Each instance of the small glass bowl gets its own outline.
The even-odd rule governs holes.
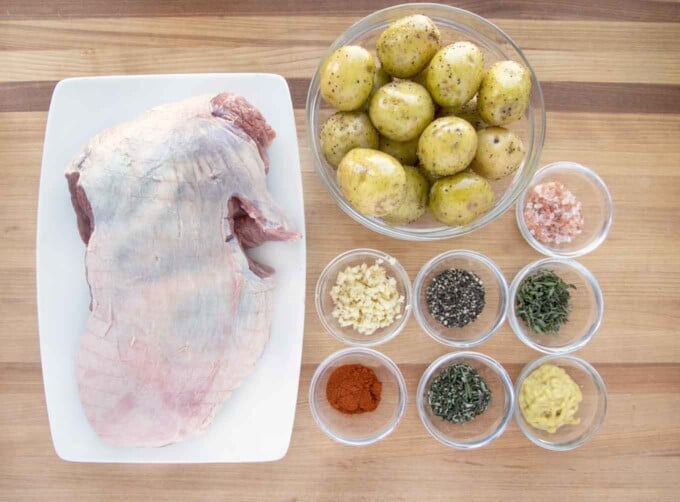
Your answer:
[[[584,255],[594,250],[606,239],[613,221],[613,204],[611,196],[607,187],[603,181],[594,171],[577,163],[561,161],[546,166],[537,171],[531,182],[521,195],[516,205],[516,218],[519,229],[526,241],[537,251],[548,256],[573,258]],[[547,181],[558,181],[564,184],[582,204],[582,212],[584,219],[584,224],[582,233],[576,236],[572,242],[554,245],[541,243],[530,232],[525,221],[524,210],[527,198],[532,189],[539,184]]]
[[[546,449],[557,451],[565,451],[574,449],[590,441],[600,429],[605,417],[607,408],[607,391],[603,380],[597,371],[587,362],[577,357],[569,355],[548,355],[535,360],[524,367],[515,384],[515,391],[517,403],[515,407],[515,419],[525,436],[535,444]],[[535,370],[547,363],[553,364],[564,369],[568,374],[580,387],[583,398],[578,410],[576,417],[580,419],[580,423],[576,425],[565,425],[559,428],[554,434],[531,426],[525,419],[520,408],[520,393],[525,379]]]
[[[462,348],[469,348],[480,344],[488,339],[498,330],[505,320],[507,308],[508,288],[507,283],[501,271],[495,263],[487,257],[479,253],[465,250],[455,250],[438,255],[422,267],[415,280],[414,287],[414,314],[421,328],[430,336],[437,341],[448,346]],[[427,305],[427,290],[430,283],[435,276],[446,270],[456,268],[464,269],[477,275],[483,282],[485,290],[485,307],[478,318],[463,328],[447,327],[440,323],[429,313]]]
[[[577,350],[585,346],[595,334],[600,327],[603,317],[604,305],[603,296],[599,285],[593,274],[581,264],[573,260],[562,258],[546,258],[529,264],[518,273],[513,280],[510,287],[510,297],[508,318],[511,326],[518,338],[529,347],[547,354],[566,354]],[[571,289],[571,310],[568,321],[562,325],[556,334],[544,334],[534,333],[516,313],[516,298],[520,286],[527,277],[540,269],[548,269],[553,271],[566,282],[576,285],[576,289]]]
[[[416,396],[419,415],[428,432],[441,443],[456,449],[475,449],[488,445],[502,435],[512,417],[515,397],[512,382],[506,370],[494,359],[477,352],[457,352],[443,355],[433,362],[421,377]],[[467,423],[454,424],[434,415],[429,404],[428,393],[433,380],[447,367],[457,363],[467,363],[477,370],[486,382],[492,394],[492,400],[486,411]]]
[[[332,354],[319,365],[311,381],[309,393],[309,401],[313,418],[324,433],[334,440],[347,445],[362,446],[374,443],[388,436],[397,426],[405,412],[407,401],[407,391],[405,382],[401,372],[394,362],[376,350],[356,347],[343,349]],[[338,367],[347,364],[359,364],[371,368],[382,383],[381,399],[375,411],[358,414],[344,414],[332,407],[326,398],[326,386],[331,373]]]
[[[332,335],[341,341],[351,345],[369,347],[381,344],[397,336],[405,326],[411,311],[412,293],[410,280],[407,273],[398,261],[390,255],[377,250],[360,248],[348,251],[339,255],[330,262],[321,273],[316,286],[315,299],[316,309],[320,319],[326,330]],[[388,277],[394,277],[399,294],[405,298],[400,318],[388,326],[377,330],[370,335],[363,335],[351,327],[342,327],[332,314],[334,307],[330,292],[335,284],[339,272],[343,271],[346,267],[358,265],[364,263],[369,266],[378,263],[386,269]]]

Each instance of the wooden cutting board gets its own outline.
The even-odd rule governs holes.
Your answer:
[[[541,163],[570,159],[595,168],[609,185],[615,201],[615,222],[607,243],[581,261],[597,275],[605,294],[606,312],[602,330],[579,355],[593,363],[605,379],[609,392],[609,412],[602,430],[593,442],[571,453],[552,453],[533,446],[514,425],[492,446],[473,452],[451,451],[429,437],[417,416],[413,397],[418,378],[428,363],[447,350],[427,337],[412,318],[404,332],[380,349],[399,363],[407,378],[411,402],[404,420],[392,436],[371,448],[351,448],[332,443],[312,422],[306,395],[315,365],[342,345],[325,333],[313,309],[313,287],[323,266],[339,252],[363,245],[385,250],[400,259],[412,276],[431,256],[452,248],[479,250],[497,261],[509,280],[527,262],[540,258],[520,237],[512,212],[470,236],[451,241],[415,244],[387,239],[366,230],[341,213],[322,186],[313,169],[307,145],[303,114],[307,85],[322,52],[351,22],[389,3],[371,0],[361,2],[248,0],[244,2],[174,0],[137,2],[5,0],[0,2],[0,456],[0,499],[85,500],[242,500],[401,499],[540,500],[621,499],[672,500],[680,490],[680,84],[680,4],[673,0],[460,1],[456,4],[493,20],[522,46],[541,80],[548,110],[548,132]],[[36,323],[34,252],[36,205],[44,128],[52,89],[59,79],[84,75],[221,72],[278,72],[288,79],[296,108],[305,192],[309,252],[306,333],[296,423],[288,456],[278,463],[251,465],[78,465],[59,461],[52,448],[43,395]],[[514,378],[525,363],[539,356],[521,344],[507,326],[478,349],[502,361]]]

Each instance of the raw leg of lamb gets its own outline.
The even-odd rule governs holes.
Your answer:
[[[194,436],[208,427],[230,394],[252,370],[269,337],[274,285],[271,268],[250,259],[244,251],[265,241],[298,238],[272,200],[265,183],[268,161],[265,150],[276,135],[259,112],[242,97],[226,93],[159,106],[132,121],[96,135],[66,172],[81,237],[87,245],[85,260],[91,295],[91,313],[80,342],[77,364],[77,380],[84,411],[95,432],[111,443],[129,446],[162,446]]]

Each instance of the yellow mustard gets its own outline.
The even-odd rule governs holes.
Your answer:
[[[552,433],[564,425],[570,424],[575,425],[579,423],[580,419],[575,417],[582,399],[582,394],[579,387],[563,368],[550,364],[544,364],[530,374],[524,381],[521,388],[519,398],[520,409],[526,421],[534,427]]]

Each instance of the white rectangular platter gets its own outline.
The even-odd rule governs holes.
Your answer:
[[[288,449],[295,414],[303,338],[306,254],[303,200],[295,120],[289,89],[284,78],[271,74],[193,74],[80,78],[61,81],[55,88],[48,116],[40,183],[37,240],[37,287],[41,359],[50,426],[56,454],[64,460],[88,462],[151,462],[174,463],[273,461],[282,458]],[[278,134],[269,150],[271,167],[267,182],[270,192],[304,238],[294,242],[267,243],[253,253],[257,260],[276,268],[276,292],[271,337],[255,370],[232,395],[207,431],[201,437],[160,448],[134,448],[118,447],[102,441],[91,429],[80,404],[76,382],[75,359],[79,340],[88,316],[89,295],[84,266],[85,244],[80,240],[64,174],[65,168],[92,136],[118,123],[130,120],[154,106],[203,94],[224,92],[234,92],[243,96],[258,108]]]

